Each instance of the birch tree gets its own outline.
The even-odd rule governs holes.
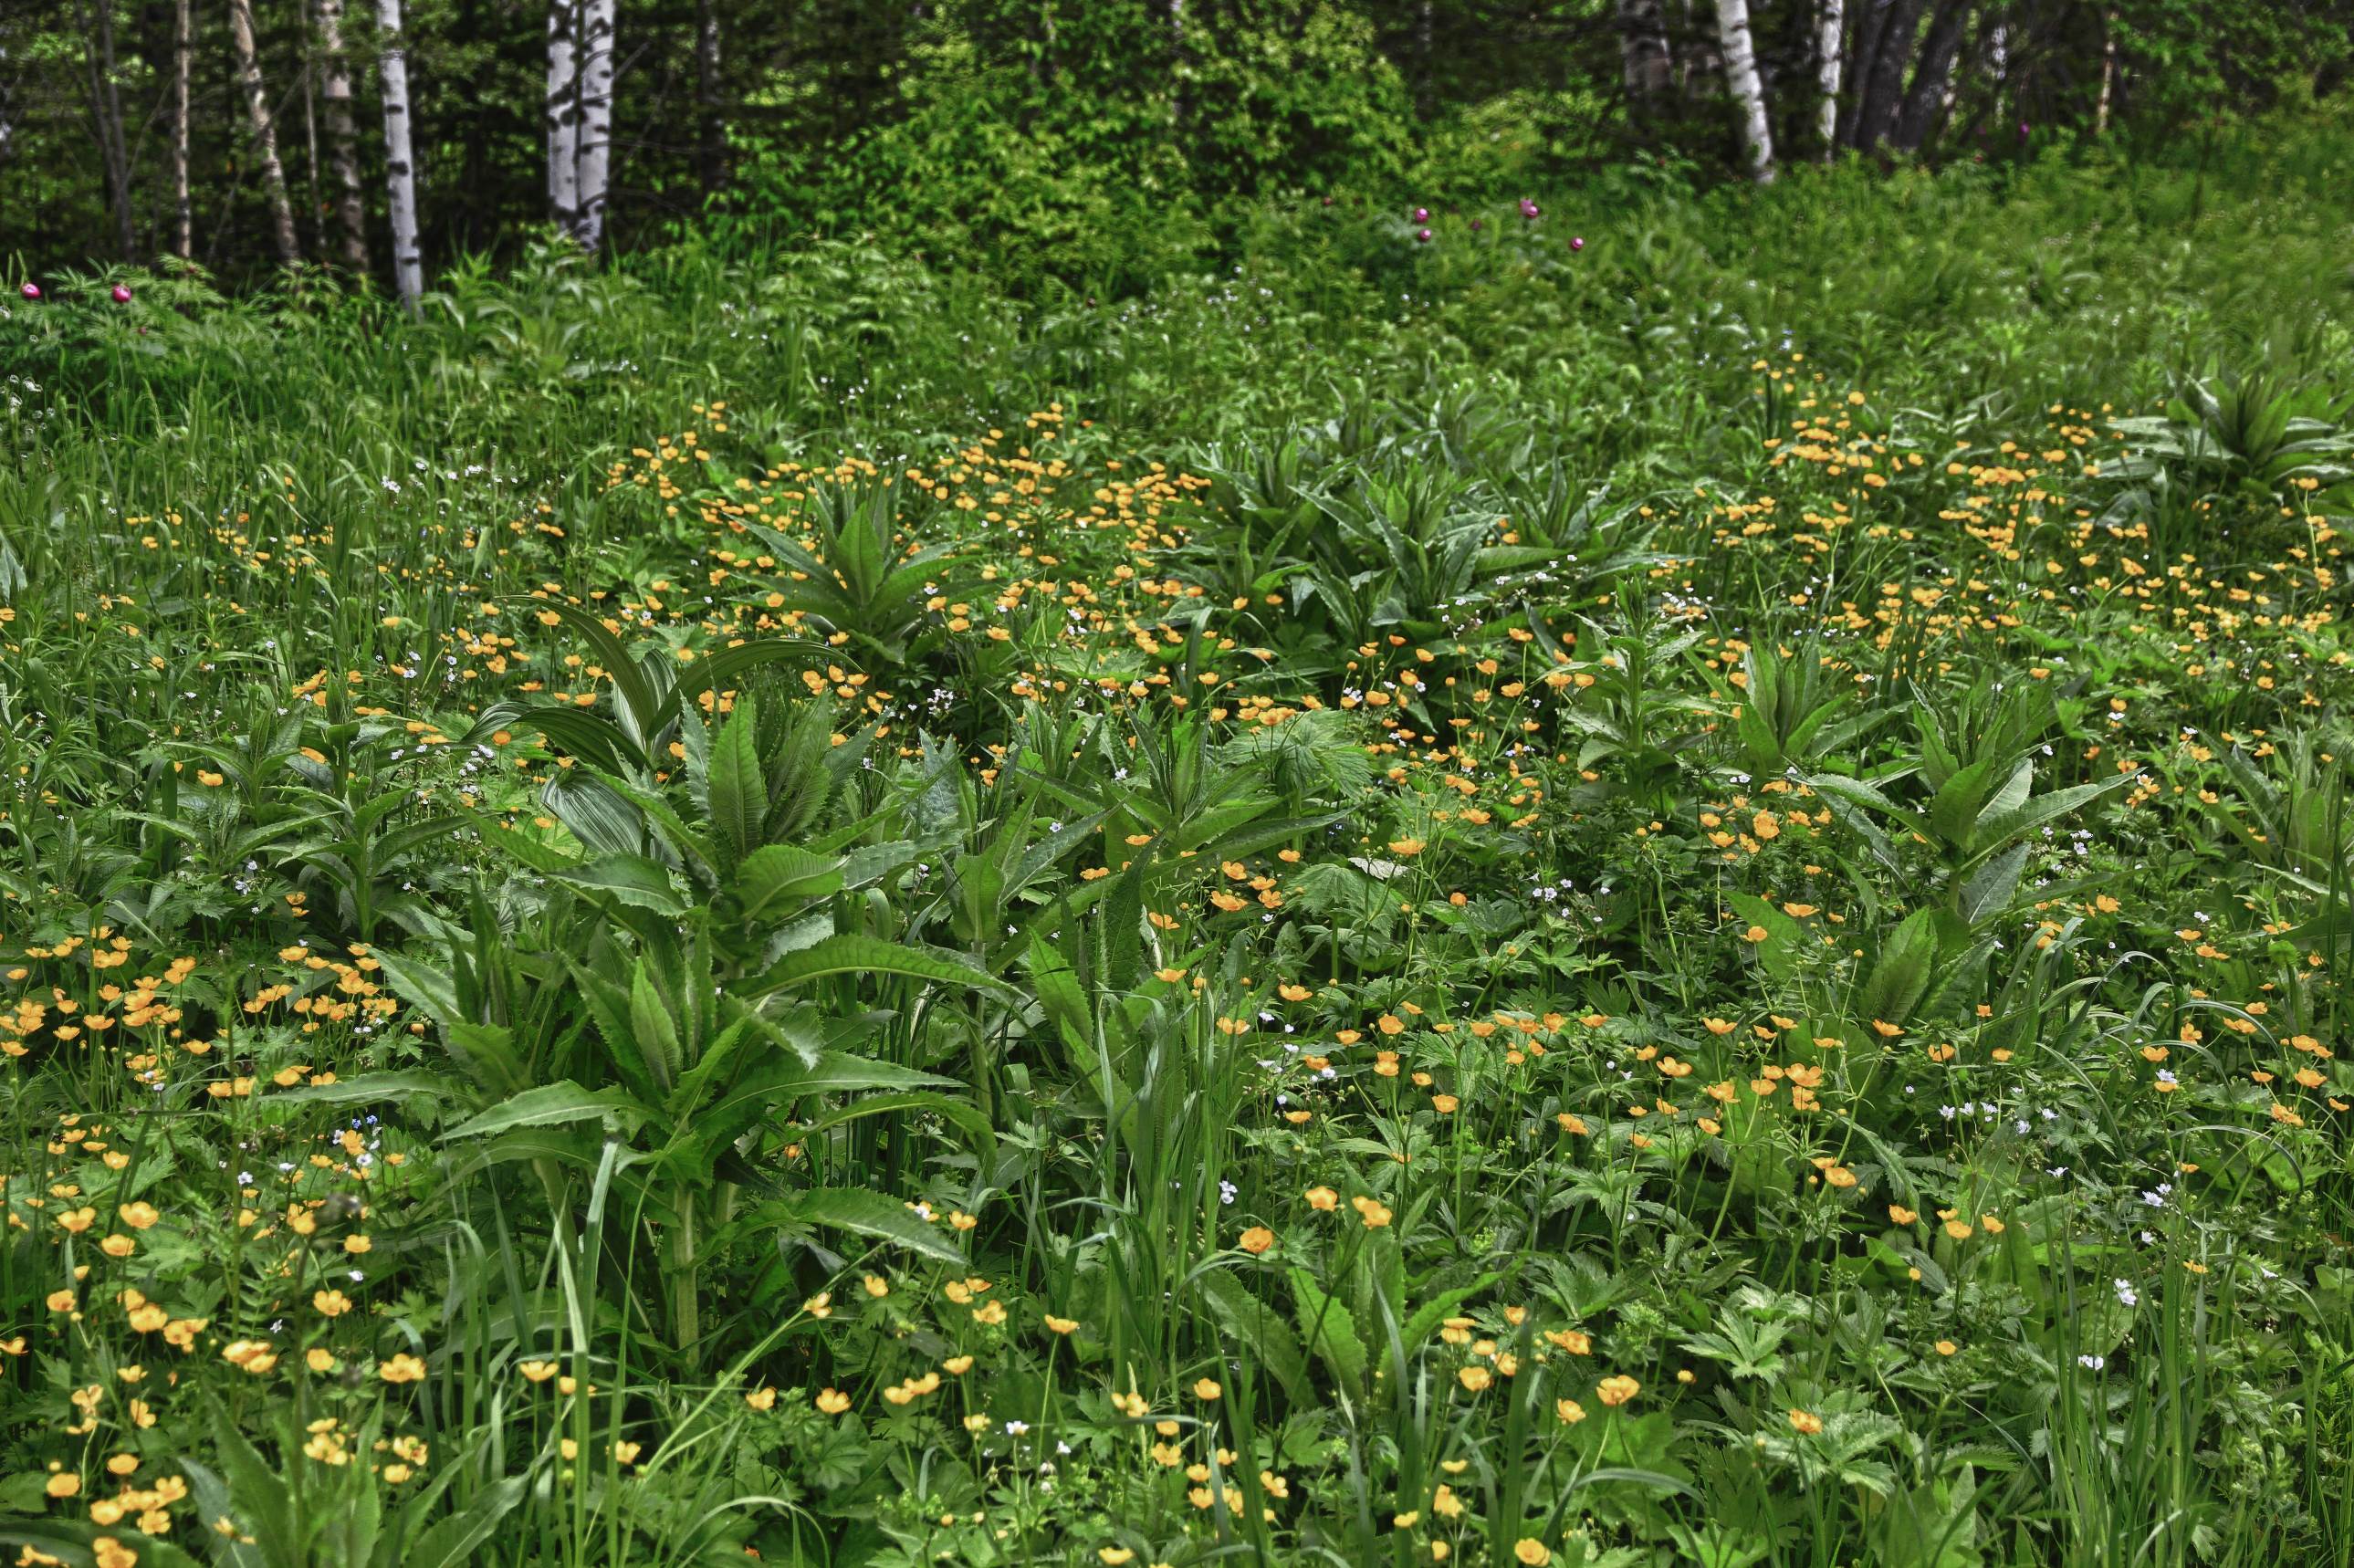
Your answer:
[[[1844,39],[1844,0],[1821,0],[1818,19],[1817,46],[1817,84],[1819,95],[1817,127],[1821,147],[1820,156],[1827,162],[1835,157],[1838,146],[1839,98],[1841,88]]]
[[[1617,0],[1616,12],[1620,44],[1623,86],[1631,109],[1638,120],[1666,96],[1672,85],[1673,63],[1667,37],[1661,0]]]
[[[697,0],[695,63],[698,113],[698,160],[705,196],[708,196],[726,184],[727,172],[722,91],[722,40],[718,0]]]
[[[421,291],[422,272],[419,237],[407,66],[402,40],[401,0],[377,0],[380,74],[385,123],[389,214],[397,293],[407,310],[414,315]]]
[[[291,267],[302,260],[301,249],[278,148],[275,127],[260,64],[251,0],[229,0],[229,17],[240,86],[245,98],[260,172],[271,215],[274,243],[281,262]]]
[[[193,53],[193,25],[192,0],[175,0],[173,49],[174,78],[170,152],[173,173],[175,210],[174,253],[185,260],[193,257],[193,214],[190,149],[190,96]]]
[[[615,0],[582,0],[579,84],[578,217],[574,234],[584,249],[593,252],[601,248],[608,196],[614,67]]]
[[[1892,133],[1893,144],[1905,152],[1918,152],[1945,115],[1949,101],[1954,71],[1965,38],[1970,9],[1968,0],[1940,0],[1914,71],[1914,79],[1899,110]]]
[[[136,245],[130,186],[130,161],[118,83],[113,0],[97,0],[92,8],[92,24],[85,39],[85,62],[89,78],[92,120],[99,143],[120,256],[127,262],[135,259]]]
[[[353,86],[341,32],[343,0],[316,0],[316,16],[323,72],[322,87],[328,145],[328,161],[334,183],[343,258],[353,270],[365,273],[369,262],[366,233],[366,218],[356,151],[356,132],[353,110]]]
[[[1724,58],[1726,81],[1741,120],[1744,151],[1753,178],[1761,183],[1770,183],[1775,176],[1771,128],[1751,29],[1748,0],[1716,0],[1718,28]]]
[[[567,234],[576,233],[579,220],[578,174],[578,138],[580,104],[578,58],[579,11],[574,0],[549,0],[547,25],[547,61],[545,97],[547,188],[551,220]]]
[[[1907,69],[1913,61],[1925,0],[1886,0],[1879,6],[1880,25],[1867,33],[1866,47],[1854,59],[1854,79],[1858,99],[1849,141],[1856,148],[1868,150],[1889,139],[1894,131],[1903,99]]]

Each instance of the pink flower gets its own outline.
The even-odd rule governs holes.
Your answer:
[[[1540,216],[1540,207],[1532,198],[1524,197],[1520,200],[1519,210],[1523,218],[1532,221]]]
[[[129,303],[133,297],[132,291],[125,284],[117,283],[111,290],[111,297],[117,304]]]
[[[1430,215],[1427,209],[1424,207],[1416,207],[1414,211],[1412,217],[1414,222],[1418,225],[1427,223]]]
[[[1583,250],[1585,242],[1581,237],[1573,237],[1570,242],[1570,248],[1574,252]]]
[[[1426,227],[1417,231],[1416,238],[1418,242],[1426,243],[1433,239],[1432,231]]]
[[[20,291],[24,299],[29,302],[39,300],[42,296],[42,291],[37,283],[27,281],[22,285]]]

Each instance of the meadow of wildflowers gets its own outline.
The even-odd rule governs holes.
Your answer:
[[[1698,203],[1454,196],[1383,216],[1278,210],[1235,267],[1124,301],[1025,301],[846,243],[756,259],[683,248],[601,270],[550,251],[505,279],[459,270],[413,322],[314,282],[231,302],[187,274],[11,279],[0,373],[0,1545],[9,1564],[2327,1564],[2354,1553],[2354,1303],[2344,968],[2354,961],[2344,533],[2354,499],[2343,126],[2228,147],[2200,173],[2052,163],[2003,175],[1813,174]]]

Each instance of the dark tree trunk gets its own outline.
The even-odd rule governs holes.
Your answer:
[[[126,262],[136,260],[136,242],[130,187],[130,165],[117,76],[113,0],[95,0],[93,19],[85,48],[91,99],[91,111],[120,256]]]
[[[1966,35],[1971,8],[1968,0],[1939,0],[1909,90],[1898,113],[1893,137],[1894,146],[1907,153],[1917,152],[1925,143],[1944,113],[1955,66]]]
[[[1669,93],[1673,86],[1673,63],[1667,35],[1661,0],[1617,0],[1616,14],[1620,43],[1623,85],[1633,118],[1644,120]]]
[[[275,248],[281,263],[291,266],[301,261],[301,249],[276,141],[276,133],[260,63],[251,0],[230,0],[230,19],[240,85],[245,97],[265,194],[270,207]]]
[[[722,41],[717,0],[697,0],[695,59],[698,119],[698,164],[704,196],[707,198],[725,186],[727,175],[722,75]]]
[[[1907,69],[1911,64],[1925,0],[1891,0],[1871,58],[1858,60],[1861,95],[1850,144],[1867,151],[1890,139],[1903,103]]]
[[[324,100],[329,163],[335,186],[335,200],[344,260],[354,271],[365,272],[369,265],[365,212],[356,152],[356,130],[353,110],[353,88],[341,30],[344,0],[316,0],[316,18],[323,74],[322,93]]]

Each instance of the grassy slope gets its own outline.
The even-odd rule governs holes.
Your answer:
[[[227,1511],[266,1561],[310,1531],[316,1561],[769,1559],[1193,1562],[1225,1540],[1279,1561],[1586,1561],[1620,1547],[1710,1563],[2336,1561],[2350,1545],[2345,1070],[2337,1061],[2344,854],[2338,478],[2348,346],[2343,130],[2327,122],[2223,146],[2208,165],[1794,177],[1774,192],[1444,223],[1435,245],[1346,209],[1267,214],[1238,270],[1114,305],[1012,303],[854,247],[746,260],[698,252],[451,277],[417,325],[331,297],[235,304],[157,279],[122,309],[69,283],[7,323],[0,856],[7,1245],[0,1250],[0,1507],[166,1562]],[[2118,429],[2212,364],[2243,397],[2204,419]],[[790,552],[814,540],[849,580],[832,596]],[[2266,432],[2275,393],[2319,426]]]

